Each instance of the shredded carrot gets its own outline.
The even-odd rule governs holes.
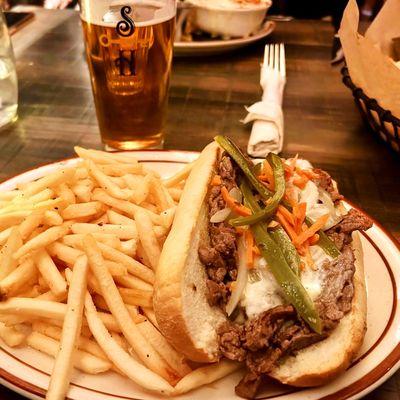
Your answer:
[[[253,246],[253,253],[258,256],[262,255],[261,254],[259,249],[258,246],[254,245],[256,246]]]
[[[240,227],[235,227],[237,233],[239,234],[243,234],[245,233],[247,229],[244,228],[239,226]]]
[[[300,270],[303,271],[305,270],[305,263],[304,262],[300,262]]]
[[[213,186],[217,186],[222,184],[222,181],[220,176],[218,175],[214,175],[213,179],[212,177],[211,185]]]
[[[282,214],[283,214],[286,220],[293,226],[295,226],[295,219],[294,215],[283,206],[281,205],[278,206],[278,211]]]
[[[273,170],[271,167],[268,161],[266,160],[264,160],[263,165],[263,167],[261,176],[265,177],[268,181],[271,190],[274,190],[274,183],[275,185],[274,178]]]
[[[300,177],[295,177],[293,180],[293,184],[300,188],[300,189],[304,189],[306,185],[309,180],[308,177],[304,176],[298,176]]]
[[[302,244],[310,238],[319,230],[324,226],[329,218],[329,214],[328,214],[321,216],[316,222],[305,230],[293,241],[296,248],[300,247]]]
[[[318,174],[317,174],[311,170],[302,170],[298,168],[295,170],[301,175],[305,176],[309,179],[311,180],[317,178],[318,176]]]
[[[296,196],[295,192],[293,188],[286,187],[284,199],[289,203],[292,207],[297,203]]]
[[[292,212],[295,218],[296,222],[294,227],[295,231],[299,234],[301,232],[303,223],[305,219],[306,213],[306,203],[298,203],[293,206],[293,210]]]
[[[318,243],[320,237],[317,233],[313,235],[308,241],[310,245],[314,245]]]
[[[244,235],[246,246],[246,254],[247,266],[249,269],[253,268],[254,264],[254,252],[253,254],[254,239],[252,234],[250,230],[246,230],[245,234]]]
[[[221,186],[221,193],[224,200],[229,208],[230,208],[236,213],[242,216],[248,216],[252,215],[251,210],[238,202],[232,197],[229,195],[228,191],[224,185],[222,188]]]
[[[305,246],[305,256],[307,263],[311,268],[311,269],[316,270],[316,266],[312,258],[310,251],[309,246]]]
[[[276,214],[276,216],[278,220],[285,230],[293,242],[297,239],[297,235],[293,228],[287,220],[286,220],[284,215],[278,210]]]

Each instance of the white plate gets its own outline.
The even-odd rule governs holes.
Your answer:
[[[174,55],[179,57],[182,56],[201,56],[217,54],[228,52],[246,46],[266,37],[272,33],[275,28],[275,22],[271,21],[267,21],[258,32],[251,36],[245,38],[241,38],[225,40],[194,41],[192,42],[174,42]]]
[[[259,396],[260,399],[299,400],[331,400],[358,399],[376,387],[393,374],[399,368],[400,350],[399,336],[400,311],[397,305],[400,283],[400,245],[376,222],[368,232],[362,235],[362,241],[368,293],[368,329],[363,346],[357,359],[347,371],[331,383],[320,388],[306,389],[297,389],[275,385],[267,386]],[[50,357],[28,348],[12,349],[0,342],[0,383],[31,399],[44,399],[53,361]],[[159,397],[145,392],[132,382],[113,373],[109,373],[93,376],[75,372],[73,376],[71,388],[68,396],[69,400],[96,400],[159,399]],[[134,153],[137,157],[165,177],[179,170],[184,164],[197,158],[197,153],[176,151],[146,151]],[[235,399],[234,387],[240,378],[240,373],[236,373],[219,381],[177,398],[197,400],[204,399],[210,400]],[[53,171],[63,165],[73,165],[77,159],[47,165],[27,172],[0,184],[0,190],[13,189],[17,183],[28,182]]]

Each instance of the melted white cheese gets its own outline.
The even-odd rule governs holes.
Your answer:
[[[261,279],[252,283],[250,276],[242,296],[241,305],[245,310],[248,317],[252,318],[261,313],[285,302],[282,293],[282,289],[276,281],[267,264],[262,257],[256,262],[256,268],[258,275]],[[321,292],[324,276],[322,266],[324,262],[332,259],[318,246],[310,246],[311,255],[315,264],[316,271],[307,266],[300,276],[303,285],[312,300],[315,300]]]

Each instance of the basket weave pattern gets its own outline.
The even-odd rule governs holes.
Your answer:
[[[348,72],[348,69],[345,65],[341,70],[343,83],[352,91],[355,101],[364,119],[376,134],[388,145],[395,151],[400,154],[400,140],[399,136],[400,130],[400,119],[396,118],[390,111],[382,108],[375,99],[372,99],[365,94],[361,88],[355,86]]]

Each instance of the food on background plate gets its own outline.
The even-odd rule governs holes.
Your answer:
[[[255,33],[259,30],[272,3],[270,0],[188,0],[180,3],[185,5],[189,4],[195,7],[191,11],[186,13],[187,17],[183,30],[184,34],[182,38],[187,41],[192,39],[197,30],[208,33],[213,37],[219,36],[226,40],[233,38],[247,37]]]
[[[283,383],[295,386],[314,386],[326,383],[348,367],[362,344],[366,327],[366,297],[361,243],[357,232],[371,228],[372,222],[357,210],[345,208],[335,183],[328,174],[297,157],[285,160],[271,153],[263,162],[254,166],[228,138],[218,136],[215,142],[206,147],[195,164],[187,180],[170,233],[164,245],[156,273],[154,309],[159,329],[173,346],[190,360],[213,364],[209,368],[220,366],[218,372],[231,371],[244,362],[247,371],[236,388],[236,394],[253,399],[264,376],[270,376]],[[177,383],[175,390],[179,392],[196,386],[192,381],[194,372]]]
[[[181,353],[177,352],[159,332],[152,308],[154,275],[160,252],[171,225],[184,182],[192,166],[188,166],[171,178],[162,181],[158,174],[128,155],[89,150],[77,147],[76,151],[81,158],[73,166],[63,165],[57,170],[33,182],[23,183],[13,190],[0,193],[0,338],[9,346],[29,346],[56,359],[47,394],[47,399],[60,399],[66,397],[73,367],[87,374],[98,374],[110,371],[124,375],[146,389],[157,393],[172,394],[176,383],[184,376],[190,376],[192,370]]]

